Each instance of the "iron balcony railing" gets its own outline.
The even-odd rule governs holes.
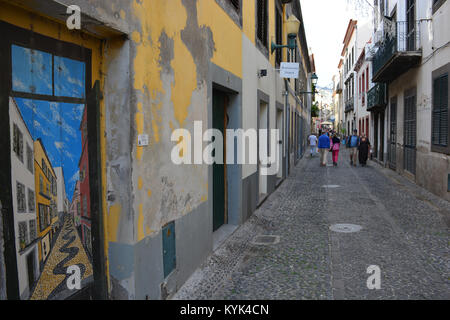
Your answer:
[[[377,74],[396,53],[403,52],[415,52],[420,51],[421,46],[420,33],[420,21],[413,21],[411,22],[395,22],[387,23],[385,29],[385,34],[380,46],[373,59],[373,68],[374,74]]]
[[[355,111],[354,110],[354,97],[352,97],[347,100],[346,99],[345,106],[345,112]]]
[[[386,90],[386,84],[384,83],[377,83],[372,89],[368,91],[367,98],[368,102],[367,106],[367,110],[370,110],[374,108],[380,107],[384,107],[387,105]]]

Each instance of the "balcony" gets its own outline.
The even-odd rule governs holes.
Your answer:
[[[346,101],[345,104],[345,113],[347,113],[353,111],[354,111],[354,98],[352,97]]]
[[[374,111],[385,108],[387,104],[386,89],[386,84],[382,83],[378,83],[368,92],[367,97],[368,104],[367,105],[367,111]]]
[[[343,91],[341,83],[338,83],[336,87],[336,91],[335,89],[336,94],[342,94]]]
[[[406,22],[398,22],[392,24],[391,32],[386,32],[384,40],[378,50],[375,54],[373,60],[373,77],[372,82],[391,82],[406,72],[420,63],[422,56],[420,34],[420,22],[417,21],[412,23]]]

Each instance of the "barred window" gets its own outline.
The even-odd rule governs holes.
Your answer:
[[[36,224],[36,220],[31,220],[29,221],[30,237],[30,243],[37,239],[37,233]]]
[[[31,213],[35,212],[35,194],[33,190],[29,189],[28,190],[28,211]]]
[[[19,222],[18,226],[19,228],[19,237],[20,249],[23,250],[29,244],[28,235],[28,227],[26,222]]]
[[[14,124],[13,129],[13,150],[16,154],[20,161],[23,163],[23,152],[24,154],[23,147],[23,134],[20,130],[16,124]]]
[[[27,169],[32,173],[34,172],[33,168],[33,164],[34,156],[32,148],[30,147],[28,143],[27,144]]]
[[[17,209],[19,213],[23,213],[26,212],[26,202],[25,187],[22,183],[18,182],[17,183],[17,195],[16,193],[17,201]]]
[[[268,5],[267,0],[257,0],[257,36],[261,43],[264,47],[268,48]]]

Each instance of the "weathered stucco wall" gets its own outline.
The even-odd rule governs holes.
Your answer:
[[[205,165],[174,165],[170,157],[175,143],[171,141],[172,132],[180,127],[193,133],[194,121],[203,121],[203,131],[212,126],[212,88],[216,83],[234,92],[229,107],[231,127],[253,128],[257,89],[265,91],[270,97],[270,128],[276,127],[276,105],[284,103],[282,92],[284,85],[277,72],[273,70],[275,55],[265,56],[255,46],[255,2],[246,0],[242,2],[242,24],[224,9],[223,1],[197,0],[167,0],[163,1],[137,0],[64,0],[48,2],[46,7],[42,0],[20,1],[16,3],[27,9],[23,10],[11,5],[2,5],[0,19],[35,32],[92,49],[92,82],[99,80],[101,84],[102,98],[100,106],[100,134],[102,189],[102,201],[104,217],[105,251],[110,298],[119,299],[160,299],[175,291],[189,276],[212,249],[212,169]],[[234,183],[229,189],[230,223],[239,224],[247,218],[242,215],[242,177],[253,175],[256,168],[248,167],[244,175],[240,166],[230,168],[228,178]],[[172,275],[164,280],[161,227],[175,221],[177,267]],[[85,24],[82,31],[69,31],[64,24],[64,17],[55,18],[60,8],[72,4],[80,5],[83,14],[95,28]],[[275,36],[274,0],[269,0],[269,40]],[[149,146],[138,147],[138,137],[141,133],[149,136]],[[256,70],[270,69],[268,78],[257,80]],[[105,30],[109,32],[90,34],[87,30]],[[254,61],[243,60],[244,54],[248,60],[257,55]],[[257,189],[251,195],[256,202]]]

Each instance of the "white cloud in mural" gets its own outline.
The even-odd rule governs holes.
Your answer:
[[[62,152],[62,151],[64,147],[65,146],[63,142],[56,142],[54,143],[57,150],[61,152]]]
[[[75,129],[68,124],[67,123],[64,118],[61,117],[59,108],[60,108],[58,104],[56,103],[51,103],[50,106],[53,116],[53,118],[62,128],[67,134],[74,138],[77,138],[77,135]]]
[[[74,107],[72,112],[71,113],[71,120],[81,123],[83,115],[85,105],[78,105]]]
[[[34,128],[43,135],[49,137],[51,137],[50,133],[42,127],[40,123],[36,120],[34,120]]]
[[[50,81],[51,71],[45,69],[44,53],[36,50],[26,49],[30,55],[30,57],[32,65],[36,66],[36,68],[33,68],[36,73],[37,70],[37,78],[41,80],[39,81],[44,81],[47,87],[51,90],[52,88],[52,84]],[[47,66],[50,67],[52,66]]]
[[[28,109],[32,110],[35,114],[36,110],[36,107],[33,101],[31,100],[23,100],[23,103]]]
[[[81,80],[70,77],[67,78],[67,79],[69,83],[73,84],[81,88],[83,88],[83,82]]]
[[[80,170],[76,171],[72,177],[70,178],[69,183],[72,184],[79,180],[79,171]]]
[[[73,162],[75,158],[69,151],[68,153],[66,146],[64,142],[55,142],[54,144],[56,148],[60,153],[62,155],[63,155],[68,158]]]
[[[27,91],[28,89],[24,83],[15,77],[13,79],[13,86],[16,91],[18,90],[21,91]]]

